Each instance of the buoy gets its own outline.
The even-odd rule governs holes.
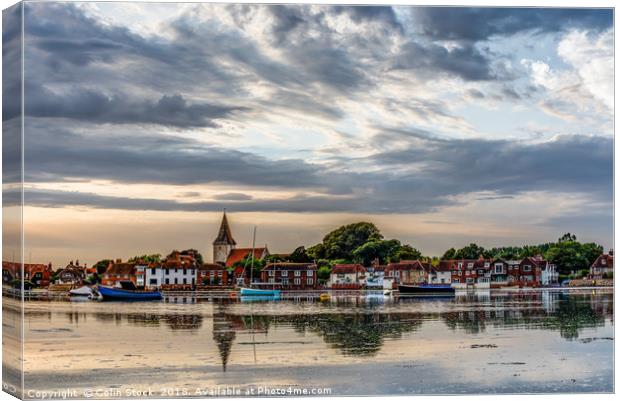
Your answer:
[[[321,302],[322,301],[326,301],[330,299],[330,295],[326,293],[322,293],[324,294],[320,294],[319,298]]]

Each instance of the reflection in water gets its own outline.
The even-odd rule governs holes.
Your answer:
[[[44,335],[55,335],[58,340],[66,340],[59,328],[69,327],[73,338],[96,342],[101,332],[122,339],[140,336],[151,339],[154,349],[165,349],[166,366],[183,368],[195,357],[211,376],[210,366],[228,377],[249,364],[256,373],[264,369],[282,368],[285,376],[295,374],[285,366],[311,368],[322,363],[337,364],[346,370],[350,366],[366,366],[371,377],[369,384],[376,380],[377,386],[393,379],[372,374],[380,369],[378,363],[392,362],[401,357],[407,362],[397,366],[425,366],[419,360],[426,357],[426,365],[437,360],[445,371],[434,371],[451,379],[445,383],[470,382],[471,378],[463,377],[464,372],[484,371],[500,380],[541,370],[557,372],[570,367],[566,359],[572,356],[574,365],[582,368],[584,364],[606,367],[604,371],[593,369],[596,382],[588,378],[589,386],[611,386],[611,365],[607,368],[613,337],[613,293],[589,292],[535,291],[519,292],[465,294],[452,298],[432,298],[334,297],[329,303],[304,298],[294,301],[240,303],[229,299],[195,299],[180,297],[160,303],[127,304],[28,302],[29,338],[40,340],[36,348],[40,353],[30,358],[57,358],[63,350],[62,342],[52,347]],[[134,345],[145,349],[125,351],[119,355],[102,352],[98,361],[121,369],[134,358],[142,358],[152,350],[135,340]],[[149,362],[136,359],[137,368],[150,367]],[[528,365],[522,370],[507,365],[516,362]],[[399,393],[393,387],[383,388],[385,394]],[[557,333],[557,336],[540,336],[544,331]],[[71,359],[64,367],[71,367],[78,359]],[[544,376],[534,375],[537,380],[546,380]],[[506,360],[518,354],[519,360]],[[45,364],[33,363],[34,369]],[[492,365],[492,374],[486,369]]]

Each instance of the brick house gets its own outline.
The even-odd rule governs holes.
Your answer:
[[[330,287],[333,289],[357,289],[361,288],[365,285],[367,270],[360,264],[336,264],[331,271],[330,280]]]
[[[396,284],[418,284],[426,282],[426,272],[430,269],[430,264],[426,262],[422,262],[418,260],[403,260],[396,263],[389,263],[385,269],[384,276],[392,278]]]
[[[229,278],[232,278],[232,275],[229,275],[228,269],[220,264],[214,263],[206,263],[201,266],[198,269],[197,285],[202,286],[209,285],[215,285],[226,286],[231,284],[233,282],[229,282]]]
[[[66,267],[62,269],[58,272],[56,282],[62,284],[81,284],[86,277],[86,266],[80,266],[78,261],[75,262],[71,261]]]
[[[594,261],[590,267],[589,278],[595,280],[602,279],[604,274],[608,274],[613,273],[613,250],[610,250],[608,254],[602,254]]]
[[[264,267],[261,272],[261,281],[264,283],[272,283],[278,285],[283,289],[292,290],[317,289],[317,266],[313,263],[272,263]]]
[[[51,264],[23,264],[24,274],[24,279],[31,282],[36,285],[42,287],[47,287],[50,283],[52,268]],[[21,278],[21,264],[19,263],[7,262],[3,261],[3,283],[9,283],[14,280]]]
[[[519,281],[520,285],[531,286],[536,286],[540,285],[541,281],[542,272],[541,265],[547,263],[544,260],[532,257],[526,257],[521,260],[519,267]]]
[[[110,286],[114,286],[121,281],[131,281],[135,285],[137,285],[136,264],[134,263],[123,262],[119,259],[114,263],[110,264],[106,271],[103,275],[102,280],[102,285]]]

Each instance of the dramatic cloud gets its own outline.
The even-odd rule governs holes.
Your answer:
[[[149,6],[118,3],[33,3],[25,3],[25,115],[24,122],[25,192],[27,206],[53,208],[57,216],[78,209],[97,209],[97,213],[133,214],[140,209],[177,216],[228,209],[253,213],[298,213],[302,222],[301,213],[371,216],[400,223],[402,217],[454,222],[435,229],[447,236],[455,225],[484,220],[490,232],[506,231],[506,210],[542,210],[535,221],[521,224],[522,239],[545,224],[563,228],[571,223],[590,231],[591,225],[570,215],[589,216],[601,223],[612,213],[613,119],[613,9],[423,7],[221,4],[166,4],[166,12],[154,12]],[[20,25],[11,13],[5,13],[3,96],[5,183],[19,183],[21,109]],[[18,192],[6,194],[5,205],[20,201]]]
[[[166,126],[185,127],[213,127],[217,126],[214,120],[231,116],[236,112],[244,109],[240,107],[230,107],[205,103],[190,103],[181,95],[165,95],[156,101],[140,100],[130,100],[127,96],[118,94],[109,96],[95,90],[77,89],[62,95],[57,94],[43,88],[39,88],[29,85],[25,91],[26,103],[25,111],[27,116],[64,118],[87,121],[93,123],[134,124],[157,124]]]
[[[433,7],[417,7],[412,9],[416,28],[421,34],[436,40],[454,40],[475,41],[486,40],[494,36],[506,36],[525,31],[531,31],[537,33],[557,32],[573,28],[604,30],[613,26],[613,16],[609,9],[514,8],[503,7],[499,8]]]

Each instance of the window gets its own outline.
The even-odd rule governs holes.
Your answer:
[[[174,279],[174,283],[175,285],[178,284],[178,279],[176,276]]]
[[[467,265],[468,268],[472,268],[473,266],[473,262],[469,262]]]
[[[183,283],[184,285],[187,284],[186,278],[183,278]]]
[[[281,277],[288,277],[288,272],[289,271],[285,270],[281,272]]]
[[[168,284],[166,285],[170,284],[170,282],[169,278],[166,278],[165,280],[165,284]]]
[[[459,277],[460,276],[464,275],[463,274],[463,273],[460,269],[458,272]]]
[[[274,278],[269,278],[268,282],[270,283],[274,283]]]
[[[307,272],[307,276],[310,277],[314,276],[313,275],[313,271],[312,270],[308,270]]]
[[[495,273],[498,274],[499,274],[503,273],[503,264],[499,263],[496,263],[495,266]]]
[[[289,282],[288,278],[282,278],[281,283],[284,285],[288,285],[289,283]]]
[[[294,281],[295,285],[300,285],[301,283],[301,279],[299,278],[295,278]]]
[[[149,282],[152,285],[157,285],[157,279],[155,279],[151,278]]]
[[[309,285],[313,285],[313,280],[312,278],[308,278],[307,280],[307,284]]]
[[[301,272],[300,270],[296,270],[294,274],[297,278],[298,277],[301,276]]]
[[[461,262],[458,263],[458,267],[460,270],[463,266],[463,263]]]
[[[527,271],[527,272],[531,271],[531,265],[524,265],[523,267],[523,271]]]
[[[223,275],[223,270],[222,272],[221,270],[217,272],[218,277],[222,277]]]
[[[485,266],[486,268],[490,267],[490,263],[489,262],[485,262],[484,264],[484,268]]]
[[[606,265],[606,259],[601,259],[601,265]]]
[[[268,277],[273,277],[274,275],[274,270],[269,270],[268,275],[270,276]]]

